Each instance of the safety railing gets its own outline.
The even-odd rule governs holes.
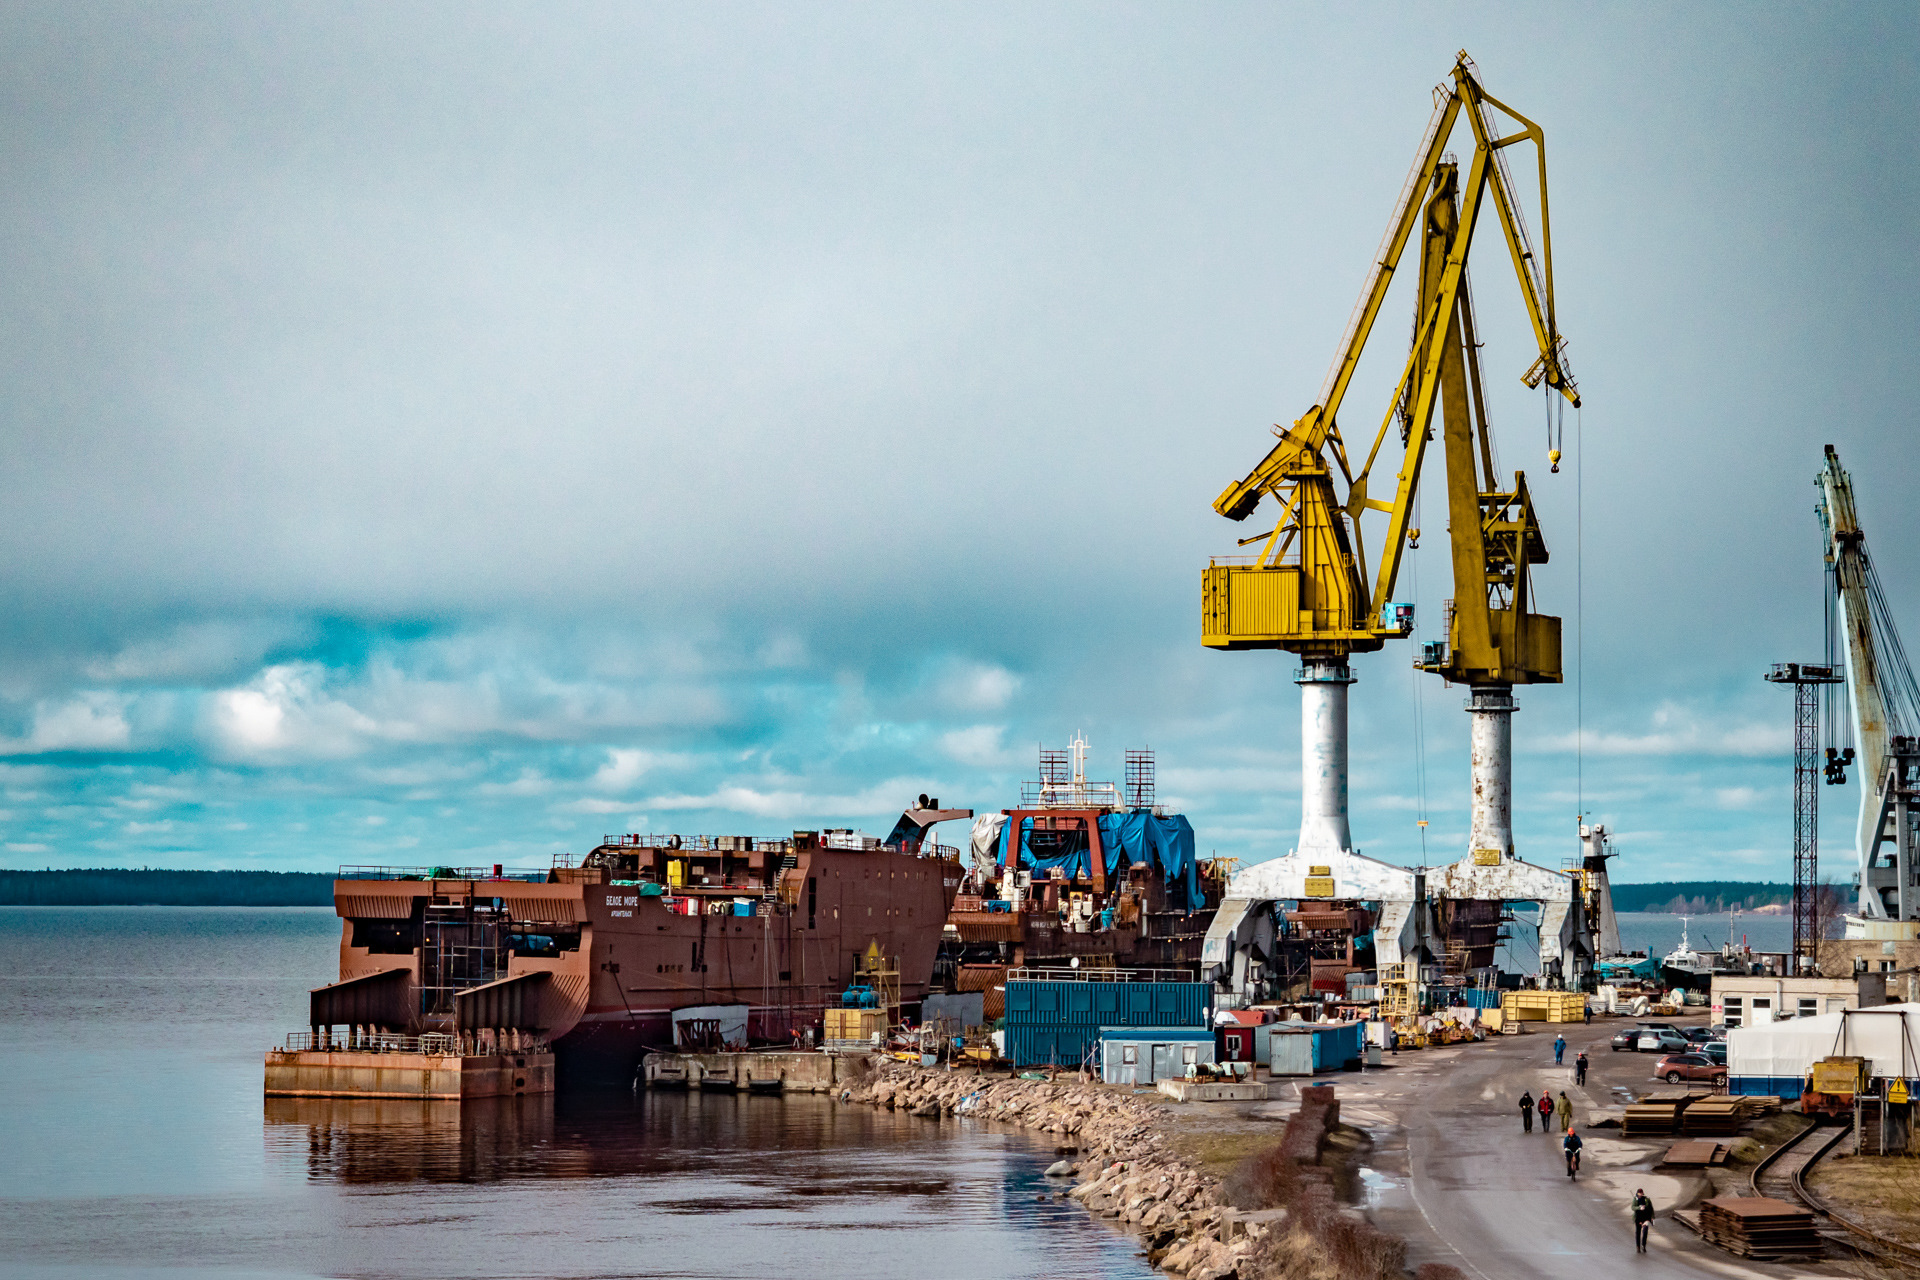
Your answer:
[[[1010,981],[1154,982],[1171,982],[1190,983],[1196,980],[1192,971],[1183,969],[1101,968],[1084,967],[1080,968],[1015,968],[1008,971],[1005,978]]]
[[[507,881],[544,883],[547,872],[521,869],[509,871],[503,868],[434,866],[404,867],[344,864],[339,867],[337,878],[347,880],[418,881]]]
[[[738,836],[614,833],[602,835],[601,847],[655,849],[688,853],[697,852],[710,853],[785,852],[793,842],[787,838],[758,838]],[[578,855],[556,854],[555,866],[577,865]]]
[[[429,1033],[413,1036],[382,1032],[347,1032],[315,1035],[311,1030],[287,1033],[282,1049],[289,1052],[313,1051],[451,1056],[474,1052],[497,1053],[543,1053],[549,1051],[548,1042],[528,1034],[517,1048],[507,1048],[491,1033]]]
[[[287,1033],[283,1047],[287,1051],[322,1051],[448,1055],[459,1053],[460,1036],[450,1033],[432,1033],[416,1036],[381,1033],[349,1033],[316,1035],[310,1031]]]

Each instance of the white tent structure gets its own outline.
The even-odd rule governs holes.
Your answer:
[[[1870,1074],[1876,1077],[1920,1078],[1920,1003],[1905,1003],[1832,1013],[1728,1031],[1729,1093],[1796,1097],[1814,1062],[1829,1056],[1856,1056],[1870,1059]]]

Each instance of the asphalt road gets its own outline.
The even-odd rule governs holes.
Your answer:
[[[1673,1207],[1689,1207],[1708,1194],[1703,1177],[1651,1173],[1666,1144],[1619,1138],[1617,1130],[1588,1131],[1584,1124],[1595,1108],[1615,1108],[1658,1085],[1650,1077],[1655,1054],[1611,1053],[1606,1040],[1624,1021],[1600,1018],[1590,1027],[1567,1028],[1567,1063],[1586,1047],[1592,1067],[1586,1089],[1575,1087],[1570,1066],[1554,1067],[1551,1031],[1499,1038],[1489,1043],[1398,1054],[1381,1070],[1336,1079],[1344,1120],[1368,1128],[1377,1138],[1372,1212],[1377,1224],[1408,1239],[1410,1263],[1447,1262],[1482,1280],[1531,1280],[1536,1277],[1668,1277],[1834,1275],[1829,1266],[1799,1267],[1747,1263],[1713,1249],[1667,1216]],[[1558,1131],[1523,1133],[1516,1104],[1523,1089],[1537,1097],[1542,1087],[1569,1094],[1585,1147],[1579,1179],[1566,1178]],[[1635,1253],[1628,1207],[1636,1188],[1645,1188],[1659,1211],[1647,1255]]]

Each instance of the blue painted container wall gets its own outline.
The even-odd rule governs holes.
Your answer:
[[[1780,1098],[1784,1101],[1798,1100],[1802,1095],[1806,1083],[1801,1077],[1734,1077],[1728,1078],[1728,1093],[1732,1095]]]
[[[1212,987],[1203,983],[1153,982],[1133,983],[1091,982],[1008,981],[1005,994],[1005,1022],[1008,1055],[1016,1066],[1075,1066],[1088,1059],[1103,1027],[1206,1027],[1210,1024]]]
[[[1316,1072],[1338,1070],[1360,1063],[1364,1050],[1364,1024],[1357,1022],[1332,1026],[1315,1026],[1312,1031],[1313,1049],[1313,1067]]]
[[[1098,1028],[1073,1026],[1039,1026],[1010,1024],[1005,1027],[1007,1052],[1010,1059],[1017,1067],[1056,1066],[1078,1070],[1084,1063],[1097,1060]]]

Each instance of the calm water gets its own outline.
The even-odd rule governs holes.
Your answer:
[[[1744,942],[1756,951],[1783,952],[1791,949],[1791,917],[1784,915],[1755,915],[1747,912],[1737,916],[1721,913],[1688,917],[1686,927],[1690,946],[1697,951],[1717,950],[1730,939],[1737,946]],[[1664,956],[1679,944],[1683,925],[1680,916],[1660,913],[1622,913],[1618,916],[1623,945],[1628,949],[1647,951],[1656,956]]]
[[[305,1019],[305,990],[336,972],[339,926],[330,909],[0,908],[0,1272],[10,1276],[696,1277],[911,1274],[917,1277],[1151,1277],[1131,1242],[1092,1221],[1070,1201],[1035,1202],[1053,1152],[1020,1135],[845,1106],[814,1097],[626,1096],[468,1105],[262,1100],[262,1050]]]
[[[1690,946],[1697,951],[1715,951],[1730,939],[1737,945],[1745,943],[1760,952],[1783,952],[1791,949],[1791,922],[1789,917],[1744,913],[1737,917],[1723,913],[1689,916],[1685,925]],[[1623,948],[1629,951],[1641,951],[1664,957],[1681,941],[1683,922],[1680,916],[1660,913],[1640,912],[1617,915]],[[1496,963],[1512,971],[1531,972],[1538,968],[1537,909],[1525,904],[1509,904],[1516,923],[1510,929],[1512,941],[1502,944],[1496,953]]]

